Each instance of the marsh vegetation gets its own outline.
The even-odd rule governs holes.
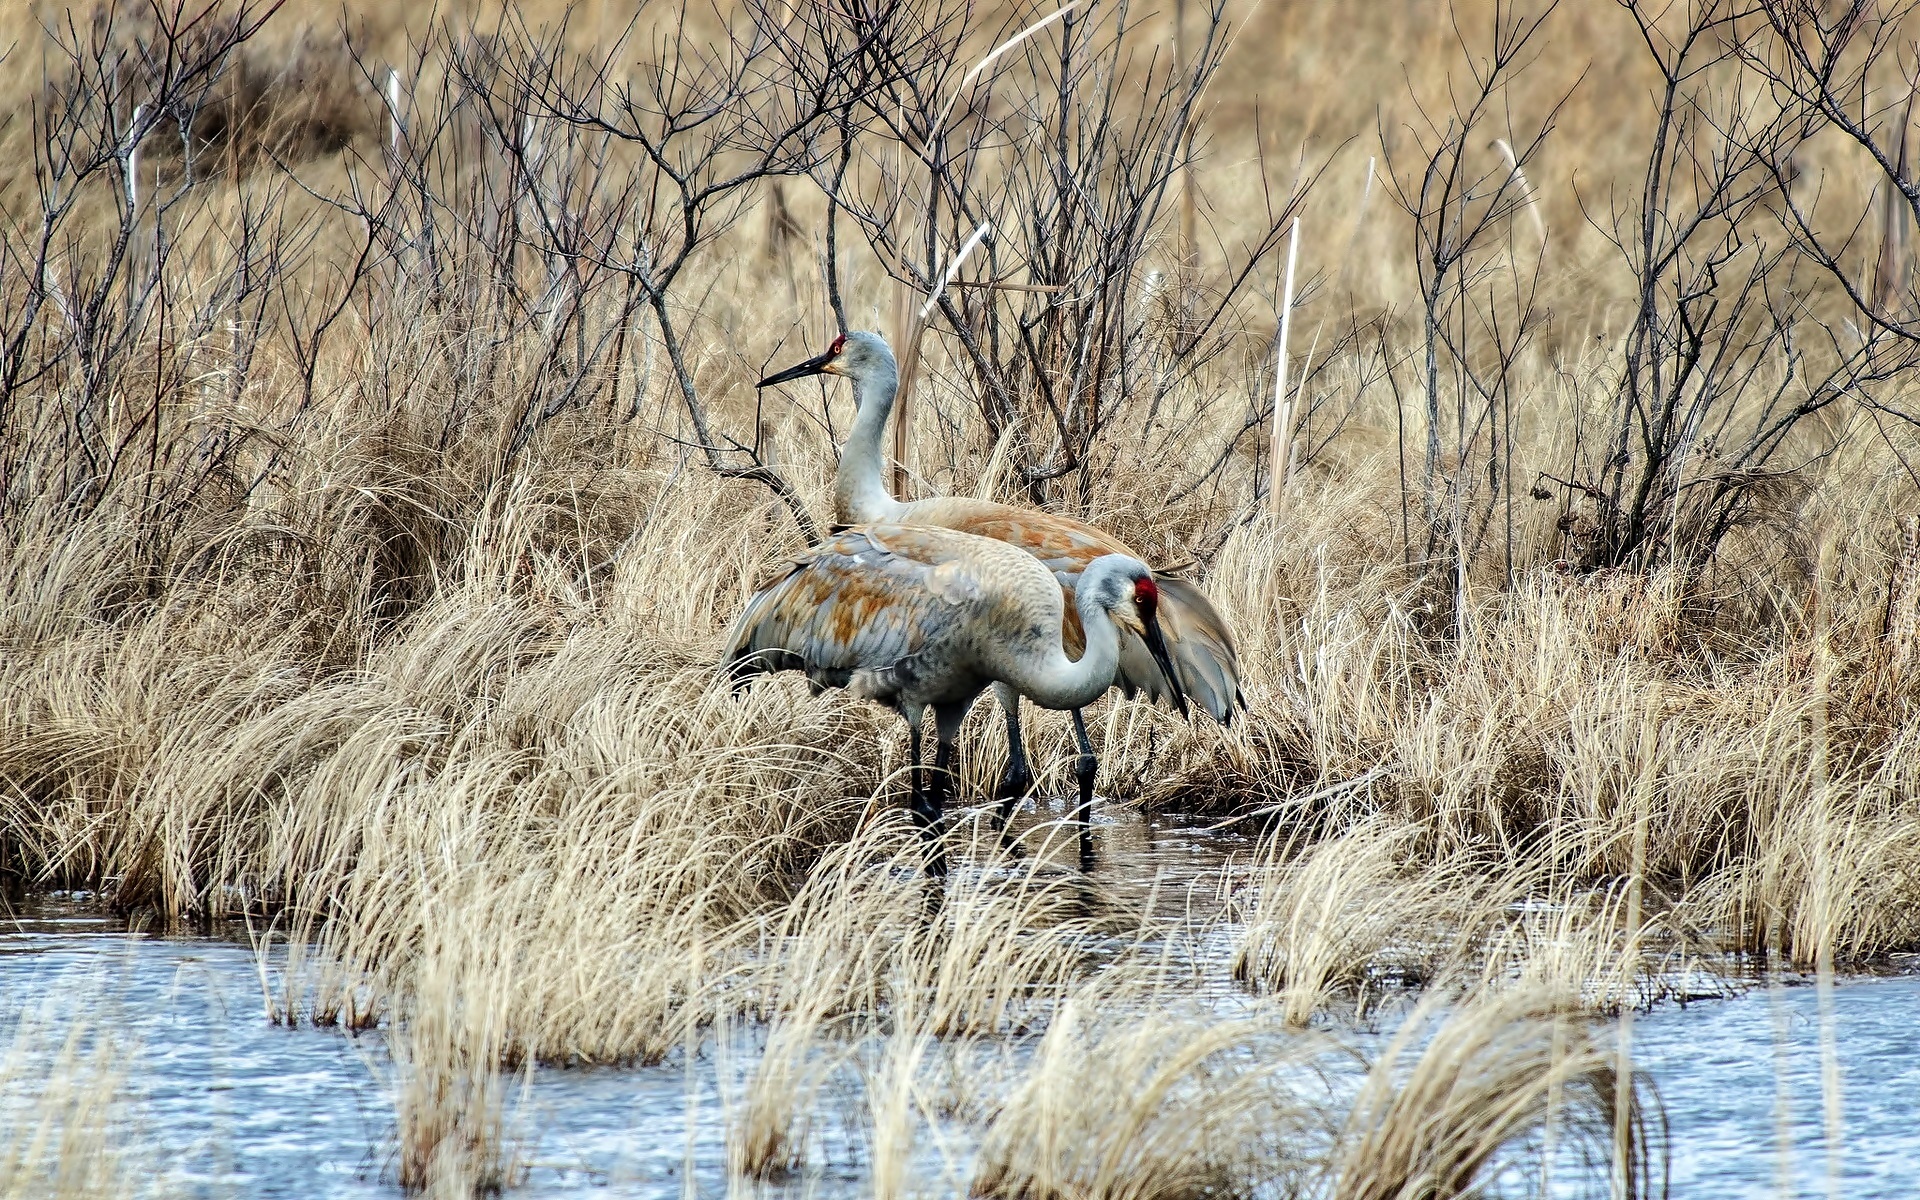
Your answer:
[[[685,1063],[722,1031],[752,1026],[763,1050],[726,1120],[736,1186],[804,1175],[821,1151],[811,1114],[857,1076],[865,1190],[908,1195],[934,1117],[975,1131],[966,1187],[1002,1197],[1447,1196],[1544,1186],[1540,1164],[1580,1153],[1552,1187],[1636,1195],[1663,1190],[1660,1105],[1633,1068],[1632,1016],[1717,978],[1730,988],[1804,972],[1828,1005],[1836,977],[1920,945],[1920,315],[1908,243],[1920,196],[1910,145],[1915,18],[1902,3],[1340,5],[1309,0],[1155,10],[1102,0],[1051,6],[533,3],[402,17],[395,5],[8,8],[0,230],[0,868],[14,892],[79,888],[152,929],[248,928],[264,956],[265,1020],[380,1036],[393,1066],[394,1184],[452,1195],[514,1186],[521,1168],[502,1129],[516,1073],[541,1065]],[[730,693],[713,672],[723,628],[767,570],[822,534],[850,400],[831,386],[755,394],[751,381],[857,327],[882,329],[902,353],[900,489],[998,498],[1084,516],[1205,589],[1236,631],[1248,711],[1228,729],[1111,695],[1090,712],[1103,806],[1223,825],[1243,837],[1230,868],[1171,908],[1071,862],[1072,833],[1043,802],[1074,790],[1066,721],[1029,728],[1038,795],[1008,853],[985,816],[1005,746],[984,707],[960,744],[951,877],[930,890],[904,800],[906,741],[893,716],[789,679]],[[20,1022],[1,1072],[4,1194],[118,1195],[112,1042]],[[1356,1023],[1397,1029],[1332,1107],[1296,1086]],[[1845,1097],[1834,1069],[1822,1097],[1835,1157]]]

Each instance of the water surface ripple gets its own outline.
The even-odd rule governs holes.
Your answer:
[[[52,1048],[70,1019],[115,1039],[133,1124],[123,1139],[158,1194],[214,1197],[393,1198],[391,1070],[380,1035],[276,1026],[265,1019],[259,975],[250,948],[230,941],[123,933],[77,904],[41,903],[0,930],[0,1047],[23,1019],[42,1020]],[[1758,988],[1733,998],[1662,1008],[1634,1019],[1633,1058],[1658,1083],[1670,1127],[1671,1196],[1693,1198],[1827,1196],[1829,1167],[1839,1172],[1834,1194],[1851,1198],[1920,1196],[1920,976],[1843,979],[1832,994],[1844,1140],[1831,1165],[1825,1147],[1818,996],[1813,986]],[[754,1031],[735,1031],[724,1045],[711,1038],[694,1063],[630,1069],[534,1070],[510,1117],[528,1173],[516,1196],[645,1198],[727,1194],[724,1106],[752,1066]],[[821,1196],[866,1194],[858,1169],[858,1105],[842,1104],[814,1124],[828,1160],[788,1191]],[[953,1146],[930,1150],[927,1166],[956,1184],[965,1167]]]

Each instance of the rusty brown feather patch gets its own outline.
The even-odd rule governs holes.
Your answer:
[[[884,579],[857,572],[847,572],[839,576],[836,588],[816,602],[815,607],[825,606],[828,619],[826,634],[837,646],[848,647],[855,642],[860,632],[868,626],[879,613],[899,602],[900,597],[886,588]]]
[[[952,513],[945,527],[1000,541],[1031,553],[1055,572],[1078,577],[1095,559],[1111,553],[1133,554],[1125,544],[1084,523],[1044,512],[997,505],[983,505]],[[1062,624],[1062,646],[1069,658],[1076,660],[1085,652],[1085,633],[1074,599],[1072,585],[1063,583],[1067,601]]]
[[[894,600],[880,585],[884,583],[863,572],[840,569],[838,564],[815,561],[810,568],[794,575],[780,596],[772,616],[788,636],[814,625],[816,636],[824,636],[838,648],[850,647],[872,616]],[[815,618],[823,614],[829,619],[821,626],[815,626]]]
[[[1035,510],[1023,510],[1007,507],[1000,511],[975,511],[956,514],[949,528],[991,538],[1017,546],[1043,559],[1076,561],[1082,569],[1094,559],[1110,553],[1132,554],[1131,550],[1118,540],[1078,521]]]

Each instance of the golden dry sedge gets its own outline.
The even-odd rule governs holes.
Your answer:
[[[1742,90],[1742,71],[1792,72],[1782,34],[1751,18],[1710,27],[1660,219],[1642,225],[1664,81],[1688,13],[1634,19],[1614,0],[1567,0],[1556,9],[1282,0],[1144,11],[1089,4],[998,58],[975,95],[966,70],[1051,7],[963,9],[879,29],[940,67],[920,90],[849,51],[821,87],[849,92],[795,138],[796,80],[854,17],[776,0],[721,11],[533,0],[510,8],[293,1],[209,14],[8,6],[0,181],[0,869],[13,889],[76,888],[167,929],[246,919],[271,960],[271,1019],[384,1030],[396,1066],[397,1182],[452,1196],[516,1181],[505,1096],[526,1063],[659,1063],[732,1022],[764,1022],[765,1052],[728,1121],[733,1171],[751,1181],[803,1170],[820,1097],[859,1073],[874,1195],[957,1187],[1001,1197],[1465,1196],[1547,1128],[1588,1145],[1598,1191],[1652,1191],[1650,1113],[1600,1015],[1660,1002],[1679,972],[1838,971],[1920,944],[1920,428],[1903,228],[1869,153],[1830,124],[1749,172],[1642,294],[1633,237],[1669,238],[1775,93]],[[960,272],[960,285],[928,316],[910,421],[908,490],[1040,503],[1094,521],[1205,588],[1236,630],[1249,712],[1229,729],[1110,696],[1091,712],[1103,804],[1227,821],[1245,837],[1224,885],[1177,922],[1066,869],[1069,834],[1023,820],[1024,858],[1005,854],[983,813],[1004,752],[997,713],[976,711],[960,754],[954,878],[931,904],[904,802],[906,741],[895,717],[788,677],[730,693],[711,660],[754,582],[804,543],[795,509],[824,524],[851,401],[840,384],[754,393],[757,376],[817,352],[845,319],[896,335],[966,231],[990,218],[996,235]],[[124,1082],[104,1032],[26,1019],[0,1067],[0,1197],[125,1195],[138,1155],[106,1155]],[[1069,100],[1127,79],[1114,121],[1147,123],[1169,54],[1217,58],[1193,105],[1196,130],[1125,166],[1073,157],[1049,72],[1071,42],[1094,61]],[[1386,1006],[1406,1022],[1344,1114],[1315,1110],[1295,1087],[1345,1018]],[[1272,488],[1274,342],[1291,215],[1300,231],[1279,495]],[[980,1132],[965,1178],[915,1179],[916,1147],[936,1109]],[[1072,792],[1072,738],[1062,715],[1029,726],[1040,795]],[[931,115],[962,90],[950,141],[976,175],[930,184]],[[1904,87],[1891,62],[1862,71],[1880,137]],[[1658,401],[1700,333],[1698,355],[1659,443]],[[751,175],[689,208],[672,177],[724,180]],[[1682,300],[1704,261],[1716,313]],[[1158,179],[1158,206],[1128,207],[1125,185]],[[1904,283],[1859,304],[1885,259]],[[660,280],[696,210],[701,237]],[[1432,186],[1452,143],[1454,193]],[[1085,190],[1049,192],[1063,162]]]

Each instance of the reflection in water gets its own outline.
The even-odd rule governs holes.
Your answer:
[[[129,935],[76,901],[44,898],[0,928],[0,1047],[23,1010],[45,1011],[56,1025],[77,1017],[132,1046],[126,1074],[137,1126],[127,1137],[147,1149],[158,1191],[199,1196],[393,1197],[391,1070],[380,1035],[275,1026],[264,1019],[260,975],[249,947],[232,941]],[[1779,1197],[1778,1180],[1791,1177],[1794,1195],[1827,1195],[1816,1002],[1812,987],[1790,987],[1644,1014],[1633,1025],[1633,1054],[1659,1085],[1670,1125],[1672,1194],[1681,1197]],[[740,1026],[711,1034],[691,1059],[655,1067],[534,1070],[517,1094],[511,1122],[528,1196],[662,1197],[727,1193],[726,1110],[740,1103],[764,1030]],[[1121,909],[1188,930],[1202,958],[1224,963],[1233,932],[1217,924],[1232,857],[1245,859],[1249,843],[1110,812],[1099,818],[1100,866],[1076,882],[1072,827],[1045,810],[1022,818],[1024,850],[1078,888],[1088,918]],[[1920,977],[1842,981],[1834,994],[1846,1127],[1839,1193],[1852,1197],[1908,1194],[1920,1136]],[[865,1102],[857,1096],[825,1092],[811,1131],[822,1152],[787,1189],[755,1186],[759,1194],[864,1195]],[[915,1190],[963,1191],[974,1135],[958,1124],[925,1130]],[[1237,1003],[1231,985],[1221,982],[1216,1001]],[[963,868],[990,873],[1008,868],[989,863]]]

